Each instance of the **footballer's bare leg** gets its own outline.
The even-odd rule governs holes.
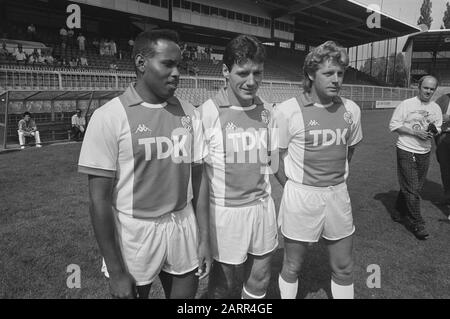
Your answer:
[[[272,252],[261,256],[248,255],[248,259],[245,263],[245,274],[244,283],[242,291],[242,299],[263,299],[266,295],[267,287],[268,287],[271,275],[271,263],[273,254]]]
[[[228,299],[233,297],[232,295],[234,284],[235,265],[227,264],[219,262],[214,260],[211,271],[209,276],[208,289],[208,299]]]
[[[305,242],[297,241],[284,237],[284,258],[283,263],[282,270],[279,277],[279,282],[280,294],[282,299],[295,299],[297,294],[298,288],[298,278],[304,259],[305,254],[308,248],[309,243]]]
[[[181,275],[173,275],[162,271],[159,276],[165,293],[166,298],[171,299],[194,299],[197,291],[198,285],[198,278],[195,274],[197,270]]]
[[[331,289],[334,299],[354,299],[353,274],[354,263],[352,254],[353,246],[353,237],[352,235],[340,240],[334,241],[326,240],[327,247],[329,252],[330,260],[330,264],[332,271]]]
[[[147,299],[149,298],[149,294],[152,284],[150,284],[146,285],[138,286],[136,287],[138,295],[138,299]]]

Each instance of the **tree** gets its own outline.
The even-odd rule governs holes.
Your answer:
[[[389,56],[388,65],[388,84],[398,87],[405,87],[407,84],[407,71],[405,59],[403,53],[398,53],[396,57],[394,52]],[[386,79],[386,57],[380,57],[378,58],[374,58],[372,62],[372,72],[371,76],[377,79],[383,83]],[[367,74],[370,74],[370,59],[367,59],[364,66],[359,70]],[[395,70],[393,69],[395,64]]]
[[[443,21],[445,29],[450,29],[450,4],[448,1],[446,4],[446,10],[444,14]]]
[[[430,30],[433,19],[431,16],[432,8],[432,4],[431,0],[424,0],[420,9],[421,15],[417,21],[418,25],[425,24]]]

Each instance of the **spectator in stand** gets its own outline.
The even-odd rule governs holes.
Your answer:
[[[77,37],[78,47],[79,45],[79,50],[80,52],[84,52],[85,50],[85,46],[86,38],[81,34],[83,33],[79,33],[79,36]]]
[[[99,46],[99,52],[100,56],[108,55],[107,52],[108,50],[109,52],[108,44],[107,46],[107,42],[106,40],[102,38],[100,41]]]
[[[36,26],[35,28],[34,24],[30,24],[27,28],[27,36],[28,40],[35,41],[36,39]]]
[[[118,67],[115,60],[114,60],[110,63],[109,68],[109,70],[112,71],[117,71],[118,69]]]
[[[11,53],[7,50],[6,43],[7,42],[3,42],[2,44],[2,48],[0,48],[0,56],[6,56],[6,57],[11,55]]]
[[[131,38],[128,42],[128,47],[130,58],[132,55],[132,54],[134,46],[134,40]]]
[[[83,139],[84,134],[86,126],[85,116],[82,116],[82,112],[81,109],[77,109],[75,114],[72,116],[71,121],[72,127],[71,129],[73,138],[75,141],[79,141]]]
[[[55,62],[53,57],[50,52],[51,51],[47,51],[44,56],[44,61],[47,65],[52,66],[54,63]]]
[[[75,34],[73,29],[69,29],[67,32],[67,38],[68,46],[69,48],[73,48],[74,47],[74,43],[75,39],[74,36]]]
[[[111,39],[109,44],[110,48],[110,55],[116,57],[117,53],[117,46],[116,42],[112,39]]]
[[[69,62],[69,66],[72,68],[76,68],[77,66],[77,59],[74,57],[73,56]]]
[[[34,54],[30,54],[29,56],[28,54],[27,64],[30,65],[34,65],[36,61]]]
[[[31,136],[35,138],[36,146],[37,147],[41,147],[41,142],[39,132],[36,125],[35,121],[31,118],[31,114],[29,112],[25,112],[23,115],[23,119],[19,121],[18,126],[18,131],[19,141],[21,149],[25,149],[25,138],[27,137],[31,137]]]
[[[22,45],[20,44],[18,44],[18,46],[15,51],[13,55],[14,55],[17,64],[25,64],[27,60],[27,56],[23,50]]]
[[[207,46],[205,49],[206,59],[209,60],[211,59],[211,46]]]
[[[192,67],[192,72],[194,76],[198,76],[200,71],[199,67],[198,67],[197,63],[194,63]]]
[[[82,54],[80,58],[80,65],[83,69],[84,68],[88,67],[88,62],[86,57],[85,54]]]
[[[93,46],[97,49],[99,49],[100,45],[99,41],[96,37],[92,42]]]
[[[61,63],[59,63],[61,67],[65,68],[69,67],[69,64],[68,64],[66,59],[64,58],[59,62]]]
[[[61,45],[61,49],[64,53],[65,52],[67,44],[67,31],[63,26],[60,30],[59,34],[60,34]]]

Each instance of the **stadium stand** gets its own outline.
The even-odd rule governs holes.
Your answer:
[[[138,9],[134,14],[103,4],[98,7],[77,2],[83,9],[83,28],[75,30],[73,41],[61,39],[60,28],[65,27],[67,15],[66,10],[69,1],[44,0],[40,1],[26,0],[5,0],[0,2],[0,46],[4,41],[10,54],[20,43],[28,55],[35,49],[51,53],[55,63],[17,63],[11,54],[0,55],[0,96],[15,107],[2,107],[0,101],[0,124],[7,127],[7,140],[12,143],[16,139],[15,128],[18,117],[28,107],[35,116],[44,140],[66,139],[70,118],[75,107],[75,103],[64,104],[63,100],[90,106],[92,101],[97,101],[91,109],[90,113],[104,101],[121,93],[135,78],[128,40],[147,27],[175,27],[181,36],[180,48],[187,49],[181,69],[182,76],[176,95],[197,106],[212,96],[225,84],[222,74],[221,54],[227,41],[237,33],[242,32],[258,35],[266,43],[267,55],[263,83],[258,94],[269,103],[277,103],[300,94],[303,77],[301,67],[310,45],[316,45],[326,39],[325,33],[311,37],[307,33],[317,34],[320,25],[307,29],[320,22],[307,20],[300,12],[297,20],[304,36],[311,44],[301,44],[293,42],[294,25],[276,20],[270,35],[270,19],[254,16],[267,14],[272,8],[261,9],[265,4],[256,4],[252,1],[230,1],[225,5],[228,9],[220,9],[215,16],[215,7],[202,4],[200,16],[219,23],[212,28],[189,22],[165,22],[159,18],[151,17],[156,2],[163,11],[167,8],[168,1],[148,1],[124,0]],[[375,87],[383,84],[355,69],[349,68],[346,75],[342,94],[355,100],[364,108],[374,108],[375,101],[401,98],[412,95],[414,90]],[[173,1],[173,20],[197,17],[195,1]],[[350,8],[357,15],[365,14],[366,9],[343,0],[321,4],[323,6]],[[345,29],[339,29],[341,44],[349,46],[368,41],[370,38],[344,37]],[[400,33],[411,32],[411,28],[388,18],[386,24],[392,24],[385,32],[398,28]],[[110,38],[116,43],[117,54],[109,55],[104,44]],[[79,59],[83,54],[89,65],[81,67],[68,65],[69,61]],[[80,32],[86,39],[85,51],[80,53],[76,39]],[[30,23],[35,24],[37,32],[31,40],[26,30]],[[313,14],[318,14],[315,10],[321,10],[320,6],[311,5],[305,10]],[[296,1],[286,0],[285,4],[287,8]],[[144,8],[153,10],[139,16]],[[192,73],[193,63],[199,68]],[[117,69],[111,69],[111,64],[117,65]],[[367,27],[362,25],[351,31]],[[331,28],[323,31],[334,33]],[[180,3],[189,7],[177,7]],[[3,130],[0,126],[0,140]],[[29,21],[24,23],[24,15]],[[41,105],[35,113],[36,105]],[[227,25],[222,24],[227,19]]]

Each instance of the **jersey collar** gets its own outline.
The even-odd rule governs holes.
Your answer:
[[[299,100],[301,103],[301,105],[307,106],[311,106],[315,104],[310,95],[306,92],[305,92],[299,96]],[[336,96],[332,98],[333,105],[334,104],[340,104],[342,103],[342,99],[338,96]]]
[[[139,105],[144,102],[143,100],[136,91],[134,87],[136,83],[134,82],[133,82],[120,97],[121,103],[125,106],[131,107],[137,105]]]

